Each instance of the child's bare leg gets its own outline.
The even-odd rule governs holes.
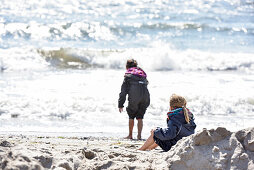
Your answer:
[[[146,150],[155,143],[153,137],[153,133],[151,133],[151,134],[144,144],[143,145],[142,147],[137,150],[140,150],[145,151]]]
[[[143,126],[143,120],[141,119],[137,119],[138,121],[137,125],[138,131],[137,139],[140,140],[141,139],[141,135]]]
[[[152,150],[156,148],[157,146],[158,148],[158,144],[156,144],[155,142],[151,145],[150,146],[148,149],[148,150]]]
[[[134,123],[134,119],[129,119],[129,134],[126,138],[125,136],[125,139],[133,139],[132,135],[133,131]]]

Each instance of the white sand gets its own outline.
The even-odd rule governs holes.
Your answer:
[[[254,128],[246,129],[233,133],[228,131],[224,128],[218,128],[215,130],[202,130],[191,136],[182,139],[168,152],[164,152],[159,148],[152,151],[139,151],[137,150],[145,141],[129,140],[114,138],[97,138],[91,137],[85,138],[31,136],[13,135],[0,135],[0,169],[18,169],[23,170],[32,169],[36,170],[43,169],[65,169],[69,170],[74,169],[159,169],[187,169],[191,170],[198,169],[238,169],[250,169],[254,169]]]

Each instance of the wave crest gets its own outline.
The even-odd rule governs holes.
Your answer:
[[[54,50],[50,50],[38,49],[37,51],[46,61],[50,63],[51,66],[59,68],[69,68],[78,69],[97,68],[102,68],[106,67],[102,64],[98,63],[95,62],[95,58],[100,57],[106,57],[115,51],[113,51],[107,50],[109,51],[101,50],[86,50],[67,48],[61,48],[59,49]]]
[[[51,66],[59,68],[82,69],[94,68],[109,69],[124,69],[127,59],[133,58],[137,60],[140,66],[146,70],[157,71],[184,70],[199,71],[250,71],[254,71],[254,62],[253,58],[251,54],[243,53],[236,54],[232,53],[217,53],[205,52],[194,50],[178,51],[166,46],[167,45],[157,44],[159,47],[155,46],[150,48],[144,48],[117,50],[107,49],[109,50],[93,49],[85,49],[63,48],[51,50],[42,50],[44,49],[37,50],[38,52]]]

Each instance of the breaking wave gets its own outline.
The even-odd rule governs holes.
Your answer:
[[[254,73],[254,58],[252,53],[212,52],[191,49],[185,50],[178,50],[169,45],[159,42],[148,45],[151,47],[143,48],[108,49],[80,48],[43,48],[25,47],[4,49],[0,49],[1,54],[0,59],[0,72],[30,70],[48,70],[49,68],[60,69],[114,69],[112,70],[121,69],[125,69],[126,60],[132,58],[137,59],[138,65],[146,70],[155,71],[168,71],[172,70],[195,71],[232,71],[239,72]]]
[[[113,69],[124,69],[126,60],[132,58],[136,59],[140,67],[144,67],[146,70],[159,71],[179,70],[206,71],[254,71],[254,60],[252,54],[244,53],[240,53],[236,54],[232,53],[213,53],[194,50],[178,51],[166,46],[160,45],[159,44],[160,48],[146,48],[113,50],[111,49],[97,50],[99,49],[85,49],[63,48],[51,50],[45,50],[41,49],[37,50],[40,55],[53,67],[64,68],[85,69],[90,68]]]

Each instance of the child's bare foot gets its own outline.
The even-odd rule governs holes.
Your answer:
[[[143,151],[147,150],[142,147],[141,147],[138,149],[136,150]]]
[[[141,140],[141,135],[137,135],[137,140]]]
[[[128,136],[123,139],[133,139],[132,136],[128,135]]]

